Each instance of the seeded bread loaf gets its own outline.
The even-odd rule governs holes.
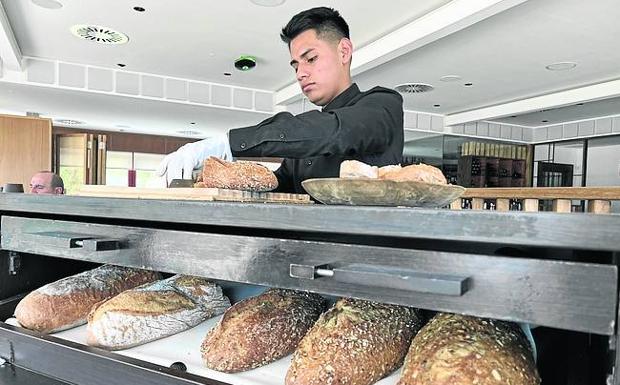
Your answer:
[[[230,305],[228,298],[224,296],[220,287],[214,283],[199,277],[177,275],[166,279],[128,290],[95,306],[88,317],[87,344],[110,349],[123,349],[142,344],[186,330],[209,318],[223,313]]]
[[[93,305],[105,299],[116,295],[126,290],[161,278],[158,273],[150,271],[109,265],[105,265],[98,268],[65,278],[46,285],[30,293],[19,302],[15,310],[15,316],[23,327],[45,333],[56,332],[86,323],[86,318]]]
[[[286,376],[286,385],[370,385],[384,377],[400,366],[407,352],[412,338],[421,327],[422,321],[419,309],[352,299],[341,299],[327,312],[322,315],[315,325],[302,340],[294,354],[291,365]]]
[[[242,161],[228,162],[215,157],[210,157],[204,161],[202,180],[199,185],[200,187],[230,189],[261,192],[275,190],[278,186],[278,182],[274,173],[264,166],[257,163],[246,161]]]
[[[218,325],[208,333],[201,347],[203,361],[208,368],[227,373],[243,371],[265,365],[291,353],[305,334],[319,317],[324,307],[324,300],[320,295],[292,290],[270,289],[262,294],[239,302],[227,310]]]
[[[514,385],[537,385],[541,382],[534,364],[530,345],[518,325],[508,322],[444,313],[439,313],[414,338],[404,364],[401,378],[398,385],[466,385],[474,384],[483,385],[509,384]]]

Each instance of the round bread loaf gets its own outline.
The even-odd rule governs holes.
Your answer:
[[[286,385],[370,385],[384,377],[400,366],[406,354],[412,338],[422,326],[421,312],[413,308],[353,299],[341,299],[327,312],[323,314],[319,320],[303,339],[295,352],[285,380]]]
[[[541,383],[533,359],[530,345],[519,326],[513,323],[446,313],[439,313],[414,338],[404,364],[401,378],[397,385],[495,385],[500,384],[523,385],[537,385]]]
[[[441,170],[433,166],[422,164],[415,165],[411,165],[400,168],[393,168],[393,166],[385,166],[388,168],[379,168],[379,178],[396,181],[415,181],[436,184],[447,184],[447,181]]]
[[[353,160],[346,160],[341,163],[340,167],[339,178],[367,178],[376,179],[378,176],[378,168],[359,161]]]
[[[201,346],[202,358],[207,367],[214,370],[230,373],[248,370],[265,365],[291,353],[309,329],[319,317],[324,307],[324,299],[318,294],[282,289],[270,289],[262,294],[239,302],[228,309],[218,324],[207,335]]]
[[[274,173],[264,166],[253,162],[243,161],[228,162],[215,157],[210,157],[204,161],[201,186],[209,188],[215,188],[241,190],[261,192],[273,190],[278,187],[278,182]]]

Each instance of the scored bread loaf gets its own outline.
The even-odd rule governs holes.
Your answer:
[[[399,385],[467,385],[471,384],[486,385],[506,384],[517,385],[536,385],[541,383],[535,366],[530,345],[519,326],[509,322],[444,313],[439,313],[418,334],[413,341],[405,361]]]
[[[261,192],[275,190],[278,186],[278,182],[275,174],[266,167],[257,163],[246,161],[242,161],[228,162],[215,157],[210,157],[204,161],[202,177],[202,182],[198,185],[202,187],[241,190]]]
[[[145,270],[109,265],[104,266],[65,278],[46,285],[30,293],[19,302],[15,310],[15,317],[22,326],[29,329],[45,333],[56,332],[86,323],[86,318],[93,305],[109,297],[114,296],[126,290],[160,278],[159,273]]]
[[[95,306],[88,317],[87,344],[108,349],[124,349],[168,336],[191,328],[207,319],[224,312],[230,305],[228,298],[224,296],[220,287],[204,278],[182,275],[176,275],[169,278],[125,291],[114,297]]]
[[[295,352],[285,380],[286,385],[370,385],[384,377],[401,365],[412,338],[422,326],[422,319],[420,311],[413,308],[352,299],[340,299],[330,310],[323,314],[314,326],[303,339]]]
[[[265,365],[291,353],[309,329],[319,317],[324,307],[324,300],[320,295],[298,291],[279,289],[270,289],[260,295],[238,302],[227,310],[218,325],[208,333],[201,346],[202,357],[206,366],[211,369],[229,373],[243,371]]]
[[[400,168],[395,168],[392,166],[383,167],[379,169],[379,178],[382,179],[397,181],[415,181],[436,184],[447,184],[447,181],[441,170],[433,166],[424,164],[417,164],[415,165],[411,165]]]

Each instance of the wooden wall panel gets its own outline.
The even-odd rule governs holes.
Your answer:
[[[78,129],[73,129],[61,127],[54,127],[53,131],[54,135],[59,134],[84,133],[103,134],[107,135],[107,150],[112,151],[138,152],[142,153],[167,154],[177,150],[181,146],[187,143],[196,141],[196,139],[165,136],[128,133],[105,131]]]
[[[0,115],[0,185],[7,183],[22,183],[27,191],[32,175],[41,170],[52,170],[52,145],[51,141],[52,131],[51,120],[38,118],[4,115]]]

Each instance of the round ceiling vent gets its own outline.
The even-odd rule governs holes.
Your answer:
[[[107,27],[80,24],[82,25],[74,25],[71,29],[72,34],[80,38],[103,44],[123,44],[128,42],[129,40],[128,36],[122,33]]]
[[[179,134],[180,134],[188,136],[193,136],[202,134],[202,132],[191,130],[181,130],[176,132]]]
[[[422,83],[407,83],[405,84],[397,85],[395,88],[396,91],[403,94],[412,94],[423,93],[433,91],[434,87],[428,84]]]
[[[70,119],[58,119],[54,121],[56,122],[56,123],[64,125],[81,125],[86,123],[81,121]]]

